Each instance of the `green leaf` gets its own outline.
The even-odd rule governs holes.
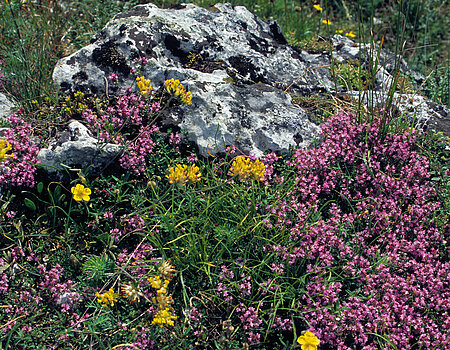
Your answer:
[[[37,185],[37,190],[39,194],[41,194],[43,190],[44,186],[45,185],[41,182],[40,181]]]
[[[25,198],[24,201],[25,206],[27,207],[31,210],[36,211],[36,206],[34,202],[28,198]]]

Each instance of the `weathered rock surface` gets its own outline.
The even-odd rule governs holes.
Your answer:
[[[289,95],[271,86],[278,80],[292,81],[292,73],[303,74],[309,67],[299,56],[297,52],[288,46],[276,23],[266,23],[242,7],[218,4],[214,12],[191,5],[180,5],[176,9],[164,10],[152,5],[139,6],[128,12],[117,15],[105,28],[92,39],[91,44],[59,62],[55,69],[53,77],[63,91],[77,90],[93,94],[119,94],[128,87],[134,87],[136,75],[132,73],[134,60],[143,57],[150,59],[140,73],[152,81],[153,87],[161,86],[166,79],[178,79],[193,95],[193,106],[183,106],[172,113],[170,118],[178,122],[181,129],[186,130],[189,138],[195,142],[203,155],[222,151],[225,145],[233,144],[245,152],[260,155],[265,151],[288,151],[290,146],[308,147],[319,134],[319,128],[308,120],[307,115],[300,109],[292,104]],[[303,79],[299,84],[310,90],[317,86],[319,79],[315,71],[309,79]],[[113,86],[105,81],[111,73],[117,74],[119,84]]]
[[[226,145],[233,144],[244,152],[259,155],[267,151],[287,152],[290,147],[308,147],[320,134],[319,127],[311,122],[303,110],[292,104],[289,94],[276,88],[279,82],[289,87],[289,92],[304,95],[335,90],[336,85],[331,75],[331,56],[329,52],[310,53],[289,46],[276,23],[263,21],[241,6],[234,7],[229,4],[218,4],[209,10],[189,4],[178,5],[171,9],[160,9],[151,4],[138,6],[131,10],[117,15],[92,39],[90,44],[72,55],[59,61],[53,73],[53,78],[63,92],[81,91],[87,94],[98,94],[119,95],[128,87],[135,89],[136,75],[143,75],[151,80],[154,87],[160,87],[166,79],[178,79],[193,95],[191,107],[184,105],[169,111],[165,117],[187,132],[188,138],[197,144],[202,154],[213,154],[223,150]],[[356,44],[348,38],[337,35],[332,38],[333,57],[340,62],[358,58],[364,65],[378,48]],[[374,89],[384,92],[390,86],[396,61],[394,55],[381,49]],[[116,83],[107,82],[111,72],[119,76]],[[148,59],[148,63],[139,67],[135,61],[142,58]],[[406,62],[399,61],[401,71],[408,72]],[[424,78],[416,73],[415,78],[419,81]],[[431,117],[424,116],[423,124]],[[339,87],[338,92],[344,92],[344,87]]]
[[[414,122],[415,127],[423,131],[433,130],[441,132],[445,135],[450,136],[450,109],[445,106],[436,103],[422,96],[415,94],[408,94],[394,93],[391,103],[392,108],[392,112],[403,116]],[[361,99],[367,105],[381,108],[385,107],[389,97],[387,93],[380,91],[372,91],[369,93],[362,93],[355,91],[345,93],[356,99]]]
[[[52,141],[47,149],[41,149],[38,155],[40,162],[50,174],[62,169],[61,164],[69,166],[73,168],[88,169],[93,173],[100,172],[104,167],[108,165],[110,161],[120,154],[122,150],[119,146],[112,144],[99,144],[96,138],[92,137],[88,129],[81,123],[77,121],[71,121],[68,126],[68,130],[58,135],[58,138]]]
[[[16,104],[9,99],[5,96],[6,95],[0,93],[0,121],[6,118],[11,114],[13,113],[16,108]]]

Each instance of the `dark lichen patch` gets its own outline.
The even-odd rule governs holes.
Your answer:
[[[297,146],[299,146],[304,140],[301,134],[300,133],[296,133],[293,137],[293,139]]]
[[[284,37],[280,28],[276,22],[273,22],[269,27],[271,31],[271,33],[273,37],[276,42],[282,45],[287,45],[288,43],[285,37]]]
[[[76,83],[74,84],[80,84],[86,82],[88,79],[87,73],[84,71],[80,71],[78,72],[72,76],[72,80]]]
[[[114,19],[119,19],[133,17],[147,17],[149,16],[149,12],[146,6],[144,5],[139,5],[133,8],[128,11],[121,13],[115,16]]]
[[[269,45],[269,44],[266,40],[253,36],[253,38],[248,38],[248,42],[251,49],[255,51],[263,54],[267,56],[272,50],[273,52],[273,46]]]
[[[144,52],[148,53],[153,51],[153,49],[157,44],[153,37],[144,31],[137,28],[134,28],[129,31],[128,36],[131,41],[134,42],[135,47],[142,52]]]
[[[239,86],[238,82],[245,85],[248,84],[252,84],[260,82],[268,84],[269,83],[265,77],[257,72],[258,70],[252,62],[246,57],[241,55],[239,56],[234,56],[229,58],[229,62],[231,66],[235,70],[231,69],[226,70],[228,74]]]
[[[184,67],[188,62],[188,56],[189,52],[186,52],[181,49],[180,48],[180,42],[175,36],[171,34],[167,34],[164,39],[164,43],[166,47],[172,54],[174,56],[178,58],[179,58]]]
[[[186,65],[187,68],[194,69],[200,71],[204,73],[211,73],[216,70],[224,69],[226,64],[222,61],[213,61],[209,60],[199,53],[191,52],[188,55],[188,61]]]
[[[184,4],[173,4],[175,5],[171,5],[169,8],[169,9],[178,10],[185,9],[186,7],[186,5]]]
[[[117,71],[125,75],[129,75],[131,70],[127,63],[125,57],[118,50],[115,43],[110,42],[102,44],[100,48],[93,49],[92,57],[94,62],[102,67],[113,68],[114,71]]]

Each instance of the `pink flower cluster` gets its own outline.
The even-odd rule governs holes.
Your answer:
[[[35,179],[36,167],[39,163],[37,156],[39,152],[39,148],[33,141],[33,130],[31,125],[27,123],[21,118],[22,109],[14,114],[10,115],[7,120],[11,127],[4,132],[3,136],[12,147],[12,151],[13,157],[4,159],[0,165],[0,186],[7,184],[15,186],[23,186],[34,187],[35,183]]]
[[[129,88],[124,95],[119,98],[114,106],[107,107],[106,112],[101,115],[98,115],[90,109],[85,109],[82,116],[86,121],[91,131],[95,133],[100,141],[114,143],[124,147],[124,153],[119,160],[120,165],[125,169],[129,169],[137,175],[145,170],[145,157],[152,153],[155,143],[152,137],[159,129],[154,125],[146,125],[150,122],[151,114],[159,112],[159,105],[156,101],[146,110],[146,105],[142,95],[133,94]]]
[[[286,262],[286,274],[296,272],[299,277],[305,276],[305,292],[298,304],[298,314],[306,321],[305,327],[313,330],[322,343],[337,349],[379,349],[381,340],[385,349],[390,347],[386,339],[398,349],[427,348],[445,348],[448,344],[450,317],[450,265],[444,228],[436,226],[435,218],[439,203],[430,180],[428,160],[419,154],[415,145],[416,131],[406,131],[400,134],[382,134],[380,121],[376,119],[371,123],[358,123],[352,114],[341,112],[328,120],[322,127],[324,140],[318,148],[307,150],[297,150],[290,165],[296,168],[294,183],[285,193],[280,193],[278,205],[266,208],[271,215],[267,225],[289,233],[289,241],[267,245],[264,249]]]

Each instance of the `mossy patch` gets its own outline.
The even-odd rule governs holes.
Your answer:
[[[323,38],[318,36],[313,38],[299,41],[294,38],[288,36],[287,39],[288,43],[292,46],[299,49],[304,50],[310,53],[315,53],[330,52],[333,48],[331,43],[327,40]]]
[[[370,83],[370,75],[368,71],[360,65],[359,61],[356,59],[354,60],[349,60],[345,63],[335,65],[334,71],[337,80],[337,84],[344,87],[348,90],[356,90],[361,91],[364,87]]]

